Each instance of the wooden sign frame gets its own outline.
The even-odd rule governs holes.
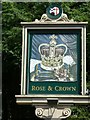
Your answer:
[[[22,67],[21,84],[21,95],[29,95],[42,94],[44,96],[50,94],[50,95],[57,94],[57,96],[65,94],[68,95],[68,94],[73,95],[73,94],[78,95],[85,95],[86,93],[86,26],[87,22],[67,22],[63,23],[61,22],[55,23],[57,22],[49,23],[43,23],[25,22],[20,23],[22,24],[23,28],[22,33],[23,37],[22,46]],[[77,53],[78,65],[77,69],[78,71],[78,75],[79,83],[77,84],[77,88],[70,86],[69,87],[70,88],[65,88],[65,87],[67,83],[65,82],[63,86],[61,86],[62,82],[56,89],[56,87],[58,83],[54,81],[53,84],[47,81],[39,83],[38,81],[36,82],[30,82],[30,56],[28,55],[31,55],[30,47],[32,47],[30,42],[31,40],[31,36],[29,35],[34,34],[32,35],[36,34],[43,35],[41,34],[49,35],[47,34],[53,35],[53,34],[57,35],[58,34],[63,34],[61,33],[66,34],[74,34],[74,33],[78,35],[79,37],[77,45]],[[51,89],[55,88],[56,90],[56,92],[51,90],[49,92],[49,88]],[[31,83],[33,87],[30,87]],[[46,85],[45,89],[44,87],[46,83]],[[69,82],[68,84],[70,85],[71,84]],[[69,92],[65,90],[69,90]],[[40,87],[36,88],[38,86]],[[41,85],[38,85],[39,84]],[[53,86],[54,85],[56,86]],[[35,85],[35,88],[34,87]],[[71,89],[71,92],[70,90]]]

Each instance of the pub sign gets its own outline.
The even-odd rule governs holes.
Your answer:
[[[80,32],[78,31],[73,31],[73,32],[69,30],[69,32],[67,31],[64,32],[63,30],[55,32],[56,30],[54,32],[51,30],[50,29],[48,34],[48,32],[41,32],[41,31],[34,33],[30,32],[28,36],[28,49],[29,47],[28,56],[29,63],[28,66],[28,76],[27,76],[29,80],[28,83],[28,87],[27,91],[31,93],[50,94],[78,94],[80,90],[80,49]]]
[[[86,22],[80,22],[68,21],[68,19],[65,19],[67,21],[63,22],[65,15],[61,12],[63,12],[62,9],[57,6],[51,6],[53,7],[47,9],[47,15],[44,15],[44,16],[41,23],[41,21],[33,22],[22,22],[23,29],[22,60],[22,67],[21,88],[21,94],[28,94],[26,95],[33,94],[41,94],[45,95],[50,94],[64,95],[69,94],[77,94],[75,95],[85,94],[86,88],[86,66],[85,68],[86,62],[86,33]],[[47,18],[50,20],[45,21],[46,19]],[[53,14],[52,13],[51,15],[52,11],[54,11]],[[57,12],[55,11],[57,8]],[[60,19],[60,21],[57,20]],[[51,21],[52,18],[52,23]]]

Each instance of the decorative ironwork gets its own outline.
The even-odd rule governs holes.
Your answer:
[[[35,22],[50,22],[48,21],[53,22],[59,22],[57,21],[62,22],[73,22],[74,20],[73,19],[69,20],[67,14],[63,13],[62,12],[62,16],[59,18],[54,20],[49,18],[47,15],[48,14],[44,14],[42,15],[40,20],[36,19],[35,18]]]
[[[60,118],[60,120],[63,119],[68,118],[71,114],[71,109],[69,108],[64,108],[66,107],[62,108],[51,107],[47,108],[36,108],[35,113],[37,117],[42,118],[48,118],[46,119],[50,118],[48,119],[54,119],[54,118],[59,120]]]

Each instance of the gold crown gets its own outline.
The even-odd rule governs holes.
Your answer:
[[[64,44],[57,44],[56,39],[57,39],[57,35],[56,37],[54,34],[48,38],[51,39],[49,44],[46,43],[40,44],[38,50],[39,48],[39,52],[41,56],[42,61],[42,65],[48,67],[52,67],[53,68],[57,67],[61,67],[63,63],[63,56],[66,54],[67,50],[67,46]]]

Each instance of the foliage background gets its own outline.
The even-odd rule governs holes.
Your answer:
[[[25,106],[17,105],[15,100],[15,96],[16,94],[20,94],[20,83],[21,65],[21,59],[22,39],[22,28],[20,24],[20,22],[25,22],[23,21],[29,22],[33,21],[36,19],[40,19],[41,15],[46,12],[46,8],[52,3],[43,3],[45,2],[40,3],[26,2],[28,3],[23,2],[19,3],[21,2],[16,3],[16,2],[11,3],[9,2],[3,2],[2,5],[2,12],[3,10],[2,17],[2,32],[3,58],[3,70],[2,68],[3,76],[2,82],[3,86],[3,97],[2,120],[23,120],[21,119],[28,120],[30,119],[35,120],[40,120],[34,114],[35,108],[31,106]],[[76,21],[88,21],[87,34],[87,86],[90,90],[90,61],[90,36],[90,2],[70,2],[66,3],[58,3],[56,4],[61,4],[65,13],[68,15],[69,19],[73,19]],[[83,120],[90,120],[90,106],[88,105],[86,106],[75,106],[71,109],[73,109],[72,116],[67,120],[74,120],[72,119]]]

